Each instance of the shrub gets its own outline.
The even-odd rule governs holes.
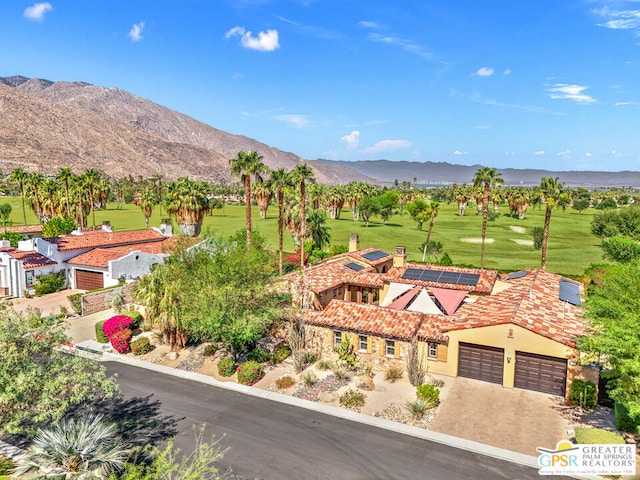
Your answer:
[[[432,385],[428,384],[424,384],[416,387],[416,394],[417,398],[425,402],[426,408],[431,408],[437,406],[439,403],[439,396],[440,390]]]
[[[149,352],[153,349],[148,337],[141,337],[130,343],[130,347],[133,354],[137,356],[139,355],[143,355]]]
[[[303,381],[306,387],[313,387],[313,385],[317,382],[317,378],[315,374],[312,372],[308,372],[303,375]]]
[[[341,342],[337,345],[333,347],[334,352],[338,353],[339,360],[346,364],[350,369],[355,369],[358,359],[354,347],[350,342],[349,336],[345,335]]]
[[[11,471],[15,468],[15,465],[12,459],[3,457],[0,456],[0,475],[9,475]]]
[[[589,380],[585,381],[578,379],[574,379],[571,384],[569,396],[569,403],[572,405],[576,405],[586,409],[593,409],[597,403],[597,393],[595,384]]]
[[[306,365],[310,365],[316,362],[318,357],[316,353],[314,352],[309,351],[305,351],[303,357],[303,361]]]
[[[136,329],[140,328],[144,320],[144,318],[142,314],[138,311],[133,310],[135,311],[132,311],[128,312],[127,317],[128,315],[131,319],[131,328],[135,330]]]
[[[275,383],[276,388],[280,389],[281,390],[286,389],[292,386],[296,383],[294,379],[290,376],[285,376],[276,380]]]
[[[338,365],[335,365],[332,369],[332,370],[334,374],[339,380],[343,380],[348,377],[348,373],[347,369],[342,366]]]
[[[82,293],[77,293],[69,295],[67,297],[75,313],[79,315],[82,314]]]
[[[229,377],[233,375],[236,371],[236,365],[233,359],[229,357],[225,357],[218,362],[218,371],[221,376],[225,377]]]
[[[341,406],[358,411],[364,406],[366,398],[365,394],[355,389],[350,389],[339,396],[339,402]]]
[[[622,436],[617,433],[598,428],[582,427],[575,427],[575,439],[577,444],[624,444],[626,443]]]
[[[403,371],[400,367],[391,365],[387,368],[385,374],[385,380],[387,380],[393,383],[397,380],[401,379],[403,375]]]
[[[57,292],[64,286],[65,282],[65,275],[64,270],[60,272],[40,275],[36,278],[34,286],[35,295],[40,296],[51,293]]]
[[[215,344],[207,344],[204,348],[203,352],[203,356],[209,357],[210,356],[214,356],[218,350],[218,346]]]
[[[121,330],[131,328],[132,321],[131,317],[124,315],[116,315],[106,320],[103,326],[103,330],[105,335],[110,339],[116,333]]]
[[[128,353],[130,350],[130,346],[129,342],[132,336],[132,332],[129,328],[125,328],[116,332],[109,337],[112,346],[118,353]]]
[[[267,362],[271,360],[272,356],[268,350],[261,348],[257,348],[249,352],[246,356],[247,360],[251,360],[260,363]]]
[[[283,361],[290,356],[291,356],[292,351],[290,347],[288,346],[279,346],[275,351],[272,356],[272,360],[271,358],[272,363],[277,364],[281,363]]]
[[[322,359],[317,362],[316,367],[320,370],[331,370],[334,366],[333,362],[330,360],[326,359]]]
[[[103,320],[101,321],[100,321],[95,324],[95,328],[96,340],[100,343],[105,343],[103,344],[109,343],[109,338],[105,335],[103,326],[107,320]]]
[[[254,384],[261,378],[263,373],[263,369],[262,365],[255,361],[250,360],[240,365],[237,370],[238,373],[237,378],[239,383],[250,386]]]
[[[614,409],[616,428],[621,431],[635,434],[639,432],[640,418],[640,402],[629,402],[627,403],[619,402],[614,403]]]
[[[411,413],[414,418],[421,418],[427,409],[427,405],[424,400],[419,398],[413,401],[409,400],[405,403],[405,408]]]

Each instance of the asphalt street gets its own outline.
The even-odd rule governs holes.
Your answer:
[[[529,479],[540,478],[536,469],[519,465],[506,461],[316,412],[187,380],[116,362],[105,362],[109,374],[116,374],[123,393],[126,397],[147,397],[152,394],[151,400],[159,401],[161,414],[176,417],[178,433],[175,438],[176,446],[187,452],[192,450],[195,441],[194,426],[207,425],[205,438],[222,437],[221,444],[230,448],[221,462],[222,468],[231,467],[234,473],[248,479],[439,479]]]

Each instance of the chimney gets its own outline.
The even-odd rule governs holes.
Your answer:
[[[393,258],[393,266],[396,267],[404,267],[406,264],[406,247],[402,246],[396,246],[395,249],[395,254]]]
[[[349,252],[354,252],[360,249],[359,244],[359,235],[356,233],[354,233],[350,235],[349,246]]]
[[[170,219],[166,218],[161,220],[161,224],[159,230],[161,234],[165,236],[170,237],[173,235],[172,230],[172,225]]]
[[[101,229],[108,232],[112,232],[113,231],[111,226],[110,221],[103,221]]]

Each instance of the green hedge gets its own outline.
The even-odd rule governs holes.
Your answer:
[[[621,431],[635,434],[639,432],[640,420],[640,402],[630,402],[626,403],[620,402],[616,402],[614,406],[614,412],[615,416],[616,428]]]
[[[74,294],[68,295],[68,299],[72,307],[76,314],[81,315],[82,313],[82,299],[83,293],[76,293]]]
[[[104,333],[104,328],[103,330],[104,323],[108,320],[104,320],[97,322],[95,325],[95,330],[96,338],[97,342],[102,343],[109,343],[109,339],[107,337]]]

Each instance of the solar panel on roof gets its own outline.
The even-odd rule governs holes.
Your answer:
[[[379,250],[376,250],[362,255],[362,258],[363,257],[371,261],[375,261],[385,257],[389,256],[389,254],[383,251]]]
[[[408,268],[404,273],[401,278],[405,279],[416,280],[420,279],[420,276],[422,272],[422,270],[413,268]]]
[[[438,281],[444,283],[457,284],[460,277],[460,273],[452,272],[443,272]]]
[[[521,278],[527,275],[527,271],[516,271],[518,272],[513,272],[508,275],[508,280],[514,279]]]
[[[442,273],[441,271],[430,270],[426,270],[422,273],[421,280],[426,281],[437,282],[439,279]]]
[[[346,263],[345,266],[355,271],[359,271],[365,268],[364,266],[351,262],[350,263]]]
[[[581,306],[580,292],[579,287],[579,283],[565,278],[560,279],[559,299],[561,300],[577,306]]]
[[[461,273],[458,282],[459,284],[464,285],[472,286],[476,286],[480,278],[480,274],[471,274]]]

